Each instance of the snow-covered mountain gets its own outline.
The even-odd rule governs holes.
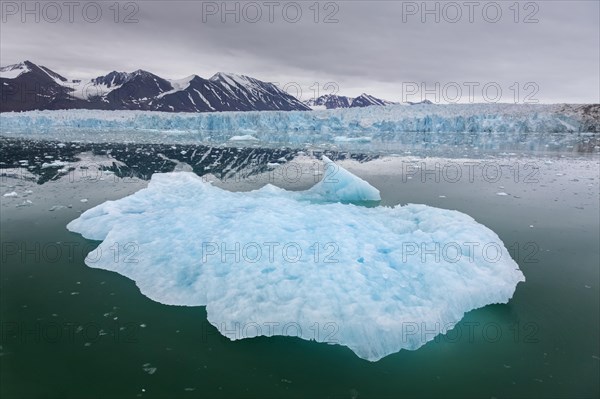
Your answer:
[[[317,98],[305,101],[305,104],[314,109],[327,109],[350,108],[365,107],[374,105],[381,106],[390,105],[395,103],[377,98],[373,96],[364,93],[355,98],[336,95],[324,95]]]
[[[84,108],[84,102],[72,96],[72,90],[68,85],[74,83],[47,68],[35,64],[29,61],[25,61],[21,63],[0,68],[0,93],[2,100],[0,104],[0,112],[7,111],[22,111],[38,109],[59,109]]]
[[[226,93],[227,103],[224,99],[222,107],[228,110],[238,110],[242,111],[257,110],[270,110],[274,109],[287,111],[294,110],[307,110],[311,109],[294,97],[276,87],[274,84],[261,81],[257,79],[242,75],[218,73],[210,78],[210,82],[218,86],[223,88]]]
[[[365,107],[375,105],[381,106],[390,105],[394,103],[389,101],[388,101],[377,98],[364,93],[354,99],[349,107],[355,108],[356,107]]]
[[[0,112],[12,111],[70,109],[131,110],[145,110],[175,112],[200,112],[221,111],[310,110],[309,107],[271,83],[261,81],[251,77],[233,74],[219,73],[208,79],[194,75],[178,80],[168,80],[144,70],[138,70],[131,73],[114,71],[86,82],[78,80],[68,80],[48,68],[26,61],[22,63],[0,68],[0,89],[3,101],[0,105]]]
[[[326,109],[349,108],[351,104],[354,99],[350,97],[335,95],[331,94],[327,94],[316,98],[312,98],[304,102],[309,106],[314,108],[321,107],[325,107]]]
[[[434,103],[427,99],[424,100],[419,102],[414,102],[408,101],[407,104],[410,105],[430,105],[434,104]]]

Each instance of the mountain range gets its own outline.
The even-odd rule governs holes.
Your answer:
[[[394,104],[364,93],[354,98],[335,95],[326,95],[303,102],[272,84],[248,76],[221,72],[217,73],[208,79],[193,75],[177,80],[166,79],[145,70],[137,70],[133,72],[120,72],[114,71],[87,81],[68,79],[46,67],[29,61],[0,68],[0,112],[39,110],[78,109],[121,110],[143,110],[173,112],[267,111],[275,111],[310,110],[316,108],[350,108]]]
[[[314,99],[310,99],[304,102],[307,105],[312,108],[321,108],[323,107],[327,109],[348,108],[364,107],[376,105],[381,106],[390,105],[395,103],[377,98],[364,93],[355,98],[331,94],[324,95]]]
[[[138,70],[130,73],[114,71],[86,82],[79,80],[69,80],[48,68],[27,61],[21,63],[0,68],[0,89],[1,95],[0,112],[16,111],[70,109],[133,110],[144,110],[174,112],[247,111],[280,110],[284,111],[299,110],[311,110],[308,106],[271,83],[265,82],[248,76],[218,72],[208,80],[196,75],[192,75],[180,80],[168,80],[143,70]]]

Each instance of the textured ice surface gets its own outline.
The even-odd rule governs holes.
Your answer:
[[[170,305],[206,306],[208,319],[224,335],[233,340],[258,336],[286,335],[347,346],[360,357],[373,361],[403,349],[417,349],[435,336],[452,328],[468,311],[495,303],[507,303],[524,277],[496,234],[463,213],[414,204],[394,207],[367,207],[341,203],[379,199],[379,191],[363,180],[325,159],[328,166],[323,181],[306,191],[292,192],[269,185],[251,192],[229,192],[213,186],[194,174],[184,172],[153,175],[148,187],[120,200],[106,202],[87,211],[67,226],[69,230],[103,243],[85,259],[89,266],[117,272],[135,281],[143,294],[156,301]],[[422,249],[433,251],[428,257]]]
[[[542,132],[548,133],[596,131],[598,121],[584,112],[584,107],[563,105],[481,104],[457,104],[453,105],[397,105],[315,111],[228,112],[202,113],[168,113],[144,111],[108,111],[88,110],[11,112],[0,114],[0,119],[4,130],[33,130],[50,131],[63,128],[118,130],[153,130],[200,133],[208,135],[221,134],[228,136],[252,135],[264,142],[279,141],[288,134],[303,134],[307,138],[316,134],[326,139],[348,140],[353,138],[378,137],[401,132],[487,132],[520,133]]]
[[[124,143],[165,143],[246,146],[306,148],[310,146],[357,152],[398,153],[409,149],[413,154],[455,156],[465,156],[465,151],[505,152],[560,151],[570,152],[594,147],[600,127],[600,105],[559,105],[464,104],[460,105],[400,105],[315,111],[289,111],[190,113],[168,113],[145,111],[100,111],[96,110],[34,111],[19,113],[0,113],[1,136],[70,141]]]

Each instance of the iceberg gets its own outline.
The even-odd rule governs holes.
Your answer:
[[[144,295],[160,303],[183,306],[206,306],[208,321],[231,340],[265,336],[288,336],[346,346],[361,358],[374,362],[401,349],[414,350],[451,329],[467,312],[490,304],[507,303],[524,277],[502,242],[494,232],[463,213],[415,204],[392,207],[356,205],[364,201],[377,201],[381,196],[376,188],[324,157],[327,168],[322,181],[306,191],[292,192],[270,185],[251,192],[229,192],[212,185],[193,173],[185,172],[154,174],[147,187],[125,198],[106,202],[90,209],[68,224],[67,228],[89,239],[103,241],[85,259],[87,266],[116,272],[133,280]]]

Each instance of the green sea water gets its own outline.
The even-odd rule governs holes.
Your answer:
[[[256,338],[231,342],[207,322],[205,308],[167,306],[152,301],[141,294],[133,282],[117,274],[87,267],[83,258],[98,244],[66,230],[65,226],[82,211],[109,199],[120,198],[144,186],[144,182],[127,183],[111,181],[95,186],[79,182],[38,184],[3,178],[0,192],[32,190],[30,206],[16,207],[23,199],[2,198],[0,218],[2,249],[0,284],[1,353],[0,360],[0,397],[5,398],[230,398],[249,397],[295,398],[444,397],[467,398],[591,398],[600,396],[600,234],[598,157],[573,160],[529,158],[517,162],[537,164],[540,170],[533,182],[516,181],[511,173],[494,182],[479,179],[450,181],[412,172],[409,180],[395,159],[386,167],[383,159],[375,166],[352,164],[348,167],[382,191],[382,205],[418,203],[465,212],[498,234],[528,280],[518,285],[514,296],[507,305],[493,305],[469,312],[453,330],[415,351],[402,350],[377,362],[364,361],[344,346],[321,344],[290,337]],[[73,205],[50,211],[55,204]]]

